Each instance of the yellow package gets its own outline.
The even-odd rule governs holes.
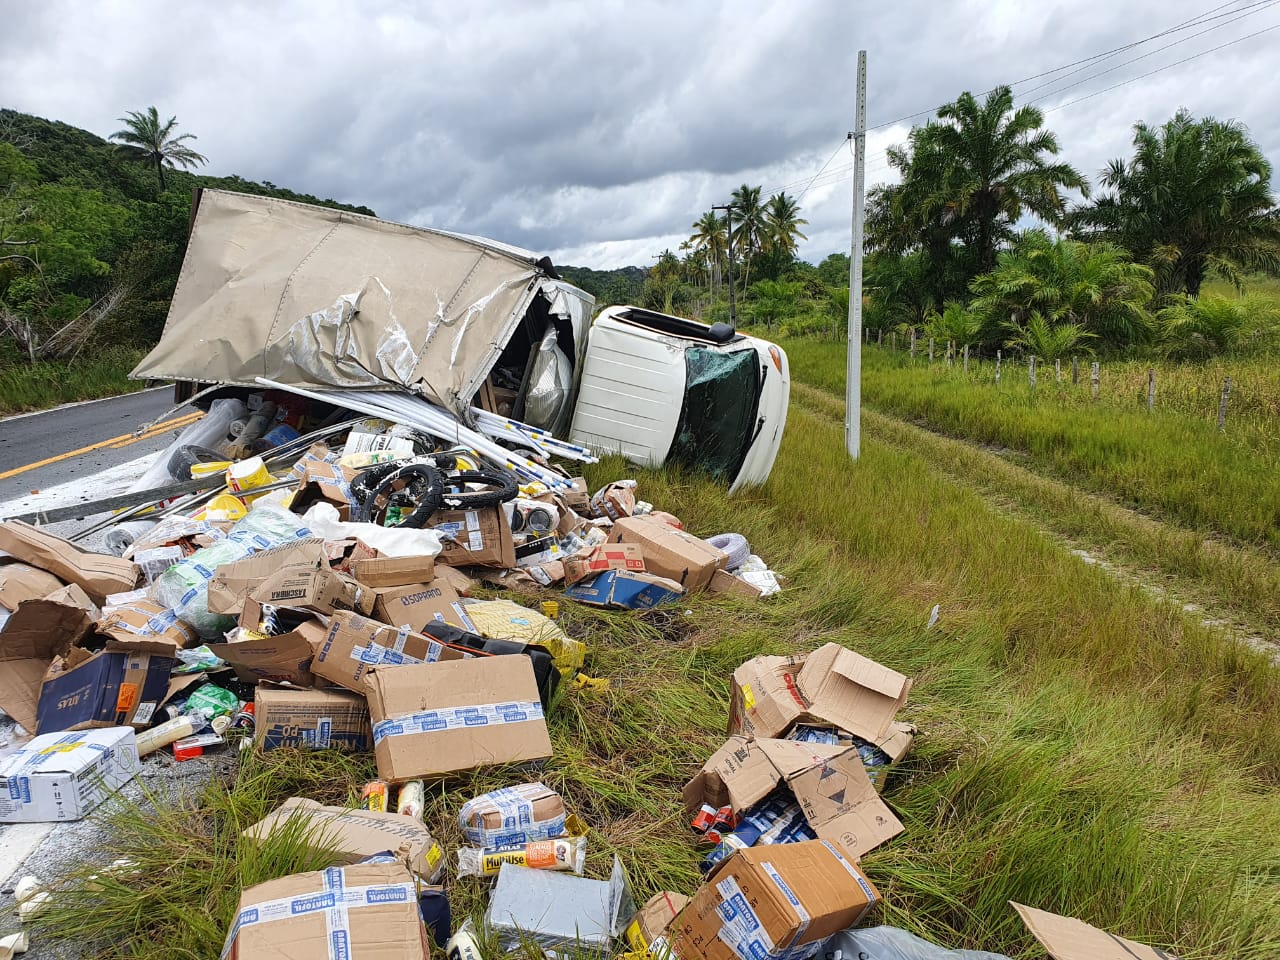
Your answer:
[[[507,600],[492,600],[468,603],[465,609],[479,634],[489,638],[514,640],[545,647],[551,654],[555,664],[562,677],[567,677],[584,664],[586,648],[584,644],[568,637],[554,621],[533,610]]]

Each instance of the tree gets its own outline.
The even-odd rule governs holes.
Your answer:
[[[765,206],[765,226],[762,245],[766,250],[783,254],[789,258],[794,258],[798,247],[797,240],[806,240],[807,236],[801,232],[800,227],[807,225],[808,221],[799,217],[799,206],[794,197],[783,192],[771,196]]]
[[[983,325],[982,318],[968,309],[960,302],[952,301],[947,303],[941,313],[934,311],[928,316],[925,326],[925,334],[943,342],[950,341],[960,347],[978,342]]]
[[[1053,324],[1038,311],[1032,311],[1024,324],[1010,322],[1007,326],[1013,336],[1005,342],[1006,346],[1022,350],[1025,354],[1047,360],[1058,360],[1076,350],[1090,351],[1085,342],[1095,337],[1079,324],[1073,323]]]
[[[995,88],[981,103],[968,91],[938,110],[938,119],[911,131],[907,145],[888,150],[889,163],[902,174],[901,184],[876,188],[871,192],[867,225],[869,247],[895,253],[922,249],[928,257],[939,300],[951,291],[943,281],[949,271],[962,273],[961,291],[973,275],[993,269],[999,246],[1013,237],[1016,223],[1028,213],[1054,225],[1063,222],[1067,211],[1063,189],[1076,189],[1087,195],[1088,183],[1072,166],[1052,160],[1061,150],[1055,134],[1043,128],[1043,113],[1031,105],[1014,109],[1013,96],[1008,86]]]
[[[198,139],[195,134],[188,133],[177,136],[172,135],[177,124],[176,117],[170,117],[167,122],[161,123],[156,107],[152,106],[145,112],[130,111],[127,117],[119,119],[126,124],[126,128],[111,135],[110,139],[119,141],[119,149],[155,168],[161,191],[166,189],[164,166],[190,168],[208,162],[206,158],[183,142]]]
[[[1147,307],[1153,294],[1152,271],[1146,266],[1132,262],[1127,252],[1111,243],[1085,243],[1064,239],[1052,239],[1042,231],[1032,230],[1023,235],[1013,247],[999,254],[996,269],[973,280],[971,309],[985,320],[990,329],[1000,329],[1011,321],[1017,328],[1036,312],[1052,325],[1073,324],[1116,345],[1144,340],[1150,331]]]
[[[761,280],[754,284],[748,291],[750,315],[755,322],[764,324],[766,328],[771,331],[797,312],[804,289],[802,283],[789,281]]]
[[[1157,341],[1162,352],[1175,359],[1201,359],[1214,355],[1235,352],[1253,346],[1264,346],[1274,342],[1280,331],[1280,304],[1271,298],[1259,297],[1228,298],[1211,295],[1194,298],[1183,295],[1157,314]]]
[[[761,201],[762,188],[758,186],[753,187],[744,183],[732,193],[731,202],[734,208],[732,212],[733,230],[730,240],[741,259],[743,270],[743,279],[742,284],[744,291],[749,285],[752,259],[761,248],[761,240],[765,230],[765,216]]]
[[[866,325],[873,329],[885,329],[901,323],[921,327],[933,306],[930,283],[930,260],[922,250],[900,255],[877,253],[867,258],[864,273],[864,288],[870,307],[866,317]]]
[[[1102,184],[1110,189],[1091,206],[1078,211],[1072,219],[1086,233],[1118,243],[1155,270],[1160,296],[1180,291],[1196,297],[1209,270],[1216,270],[1239,285],[1241,270],[1280,272],[1280,224],[1270,186],[1271,166],[1244,126],[1233,121],[1197,120],[1182,109],[1158,129],[1139,122],[1134,128],[1134,156],[1128,161],[1114,159],[1102,176]]]
[[[713,292],[720,281],[722,264],[727,248],[726,220],[716,215],[714,211],[709,211],[692,225],[693,231],[690,241],[696,254],[702,257],[709,274],[709,281]]]

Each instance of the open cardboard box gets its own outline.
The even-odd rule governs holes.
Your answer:
[[[693,815],[704,803],[717,808],[727,805],[742,815],[782,785],[791,791],[818,838],[832,842],[848,859],[855,860],[901,833],[905,829],[871,784],[856,747],[842,747],[773,739],[755,740],[734,736],[718,750],[684,788],[683,798],[687,814]]]

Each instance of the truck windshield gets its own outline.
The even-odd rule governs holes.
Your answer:
[[[752,349],[728,353],[695,347],[685,350],[686,388],[677,428],[667,461],[709,473],[718,479],[732,481],[740,469],[754,435],[761,384],[758,354]]]

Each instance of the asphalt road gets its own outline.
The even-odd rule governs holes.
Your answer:
[[[30,500],[36,492],[83,482],[86,478],[164,449],[193,416],[188,407],[138,438],[133,432],[166,413],[172,407],[172,388],[163,387],[114,398],[70,405],[43,412],[0,419],[0,504],[7,505]],[[83,500],[106,495],[93,484],[85,484]],[[19,511],[6,509],[0,516]]]

